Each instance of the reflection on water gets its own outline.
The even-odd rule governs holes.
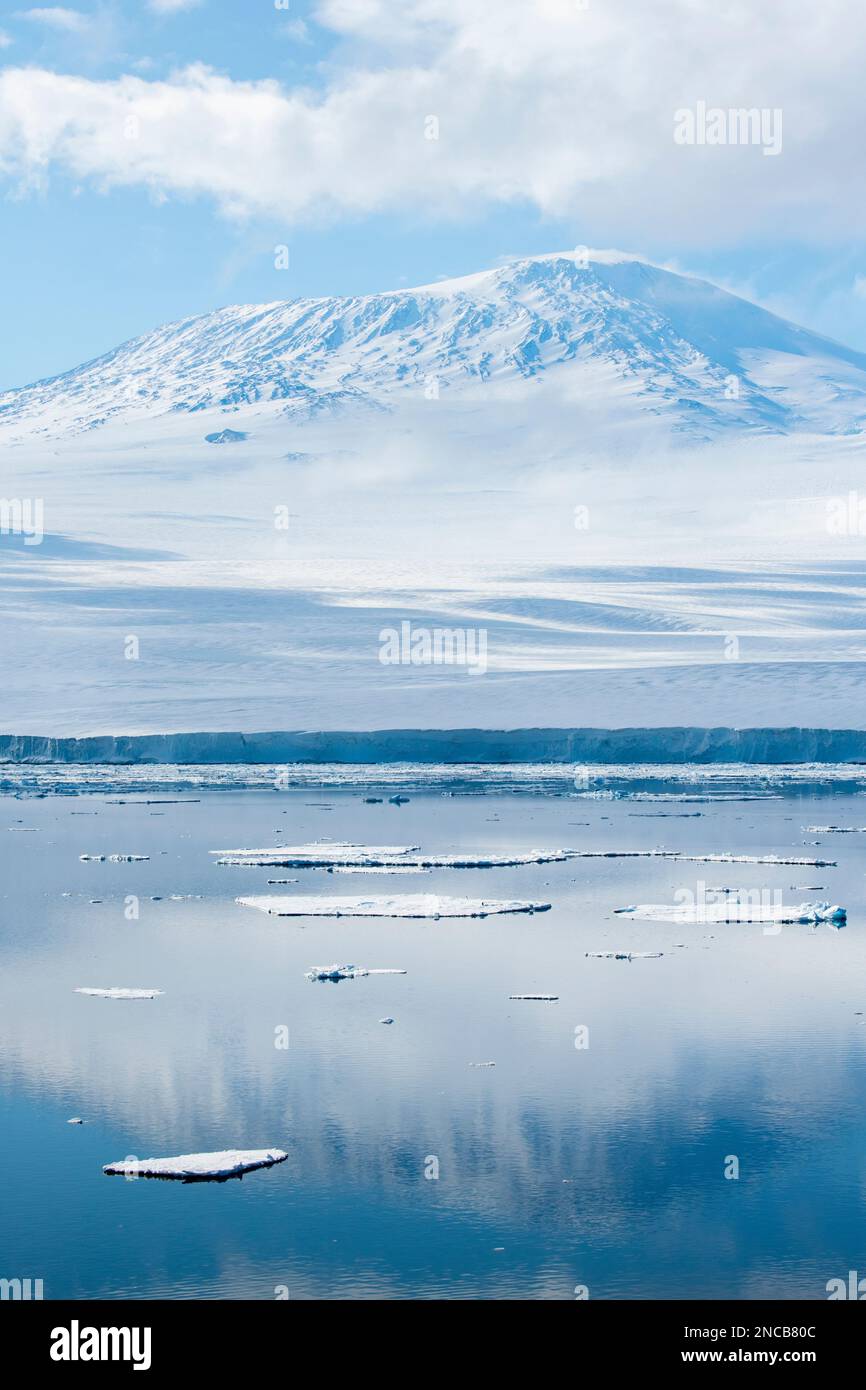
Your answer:
[[[407,805],[367,804],[357,790],[207,790],[188,804],[108,804],[112,794],[0,801],[0,1138],[4,1172],[0,1276],[44,1278],[46,1297],[195,1297],[290,1298],[505,1297],[569,1299],[584,1284],[592,1297],[826,1297],[826,1281],[866,1266],[866,1071],[866,937],[863,932],[866,836],[822,836],[802,826],[864,824],[861,798],[844,794],[688,805],[701,816],[655,817],[652,802],[581,800],[541,795],[412,793]],[[296,843],[324,837],[452,851],[578,846],[784,853],[838,860],[835,869],[598,859],[490,870],[437,871],[400,882],[398,890],[541,899],[554,905],[544,916],[428,921],[269,918],[235,906],[238,893],[393,892],[396,878],[298,870],[299,886],[268,890],[268,869],[216,867],[209,849]],[[848,928],[675,925],[615,917],[614,908],[724,887],[782,893],[785,902],[828,899],[848,907]],[[288,1150],[288,1162],[223,1184],[107,1179],[101,1165],[126,1158],[273,1146]],[[336,961],[409,972],[317,985],[304,972]],[[75,987],[159,987],[155,1001],[119,1002],[74,994]],[[80,853],[147,853],[143,863],[79,862]],[[663,951],[659,959],[591,959],[586,951]],[[558,1003],[508,1000],[519,993],[557,993]]]

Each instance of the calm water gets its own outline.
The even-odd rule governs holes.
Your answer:
[[[0,1276],[44,1278],[46,1297],[273,1298],[281,1285],[295,1298],[571,1298],[580,1284],[595,1298],[824,1298],[827,1280],[866,1267],[866,836],[805,834],[807,824],[866,824],[866,800],[846,794],[683,805],[534,795],[412,793],[409,805],[364,805],[359,790],[204,791],[196,804],[108,804],[109,794],[0,800],[0,1140],[3,1168]],[[829,869],[604,860],[402,877],[216,867],[208,850],[326,838],[447,850],[571,845],[807,854],[840,861]],[[440,892],[550,900],[546,914],[435,922],[277,920],[234,905],[239,892]],[[786,901],[830,899],[849,908],[848,928],[665,926],[613,917],[617,905],[667,900],[702,881],[711,886],[782,889]],[[105,1178],[101,1165],[120,1158],[273,1144],[289,1151],[286,1164],[218,1185]],[[408,975],[311,985],[303,972],[336,961],[407,969]],[[74,994],[77,986],[157,986],[167,993],[152,1003],[115,1003]],[[625,962],[586,959],[585,951],[661,949],[662,959]],[[80,853],[149,853],[144,864],[79,863]],[[509,1003],[509,993],[556,992],[558,1003]],[[296,876],[298,888],[268,889],[267,878]],[[140,898],[139,920],[124,916],[128,894]],[[738,1156],[740,1179],[725,1180],[727,1156]],[[290,1028],[289,1050],[275,1048],[275,1029]],[[577,1027],[589,1027],[589,1048],[574,1047]]]

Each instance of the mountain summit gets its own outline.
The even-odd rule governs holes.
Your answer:
[[[866,420],[866,356],[805,330],[703,280],[669,271],[628,256],[603,251],[583,260],[572,253],[521,259],[482,273],[419,288],[361,296],[280,301],[264,305],[227,307],[162,327],[64,374],[0,395],[0,429],[8,442],[81,433],[111,423],[148,422],[172,412],[205,412],[220,423],[254,421],[256,415],[308,418],[311,414],[363,407],[393,409],[411,397],[500,400],[541,380],[556,384],[570,402],[607,395],[609,413],[646,412],[665,418],[673,431],[706,438],[728,430],[838,434],[860,432]]]

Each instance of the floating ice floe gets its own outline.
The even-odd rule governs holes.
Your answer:
[[[78,987],[74,992],[81,994],[102,998],[122,1000],[136,1000],[153,999],[164,994],[163,990],[156,989],[109,987],[111,988]]]
[[[743,863],[766,865],[789,865],[813,867],[836,867],[836,862],[807,857],[795,857],[772,855],[757,856],[748,854],[720,853],[695,854],[659,849],[645,850],[568,850],[564,852],[566,858],[623,858],[654,857],[683,862],[700,862],[724,864]]]
[[[493,1068],[497,1064],[493,1061],[480,1061],[478,1062],[469,1062],[469,1068]]]
[[[388,968],[371,969],[352,965],[335,965],[328,967],[314,967],[306,973],[306,978],[315,981],[329,981],[336,982],[347,979],[359,978],[374,975],[404,975],[408,972],[404,969]]]
[[[366,874],[389,875],[406,875],[425,874],[430,872],[429,866],[412,864],[400,865],[335,865],[329,871],[336,874]]]
[[[542,1001],[549,1002],[558,1001],[559,996],[548,994],[515,994],[509,996],[509,1000],[520,1001]]]
[[[614,951],[605,951],[585,952],[587,958],[623,960],[629,961],[639,959],[654,959],[663,957],[663,952],[648,952]]]
[[[80,1117],[72,1117],[67,1120],[67,1124],[75,1126],[79,1126],[84,1124],[84,1120]]]
[[[383,1018],[379,1019],[379,1024],[392,1025],[395,1021],[393,1017],[388,1016]]]
[[[115,853],[107,856],[104,854],[81,854],[79,858],[81,862],[109,862],[113,863],[132,862],[143,862],[149,860],[150,856],[147,855]]]
[[[209,853],[218,856],[217,863],[221,865],[296,868],[324,868],[334,870],[425,870],[435,868],[496,868],[564,861],[576,852],[562,849],[509,853],[482,852],[466,854],[456,853],[423,853],[418,846],[369,846],[350,843],[335,843],[329,842],[263,849],[216,850]]]
[[[854,826],[820,825],[804,826],[803,831],[808,833],[841,834],[845,834],[866,833],[866,826],[859,827]]]
[[[236,898],[237,903],[272,915],[314,917],[389,917],[437,919],[444,917],[485,917],[489,915],[512,913],[531,913],[549,910],[550,903],[524,901],[463,898],[432,894],[402,894],[393,896],[355,897],[279,896],[253,896]]]
[[[274,1148],[253,1150],[231,1150],[191,1154],[173,1157],[140,1159],[132,1158],[105,1165],[103,1169],[104,1174],[178,1179],[190,1181],[201,1179],[239,1176],[246,1172],[280,1163],[288,1157],[287,1152]]]
[[[754,903],[729,900],[719,904],[702,902],[697,904],[639,904],[615,910],[619,914],[654,921],[703,924],[746,923],[813,924],[820,922],[844,924],[846,920],[846,909],[827,903],[804,903],[788,906],[776,903]]]
[[[519,852],[433,853],[422,852],[418,846],[369,846],[350,843],[316,843],[299,846],[211,851],[219,865],[288,868],[360,869],[364,870],[458,868],[499,868],[593,858],[633,858],[654,857],[685,862],[774,864],[819,867],[834,867],[836,862],[807,857],[721,853],[696,854],[664,849],[587,849],[565,848]]]

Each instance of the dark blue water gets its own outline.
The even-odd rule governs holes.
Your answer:
[[[594,1298],[826,1298],[826,1281],[866,1267],[866,835],[807,835],[807,824],[866,824],[864,799],[846,795],[681,806],[698,818],[647,815],[677,806],[533,796],[413,794],[408,806],[364,805],[359,791],[205,792],[195,805],[108,805],[106,796],[0,800],[0,1144],[2,1151],[0,1277],[43,1278],[46,1297],[347,1298],[572,1298],[580,1285]],[[839,860],[830,870],[610,859],[396,878],[298,871],[298,892],[438,892],[550,900],[550,913],[474,920],[277,920],[234,905],[236,894],[269,891],[266,879],[296,872],[215,866],[208,850],[327,838],[451,850],[579,845],[802,854]],[[665,902],[699,884],[784,891],[785,901],[830,899],[849,908],[848,928],[670,926],[615,918],[614,907],[641,901]],[[104,1177],[101,1166],[116,1159],[266,1145],[285,1148],[288,1162],[226,1183],[185,1184]],[[337,961],[408,970],[408,974],[311,985],[304,971]],[[149,1003],[118,1003],[76,995],[75,986],[158,986],[165,996]],[[626,962],[586,959],[586,950],[663,950],[662,959]],[[80,864],[79,853],[149,853],[145,864]],[[509,993],[556,992],[558,1003],[509,1003]],[[588,1027],[589,1048],[574,1047],[577,1027]],[[289,1027],[289,1050],[274,1046],[279,1028]],[[739,1179],[724,1178],[730,1155],[739,1161]]]

